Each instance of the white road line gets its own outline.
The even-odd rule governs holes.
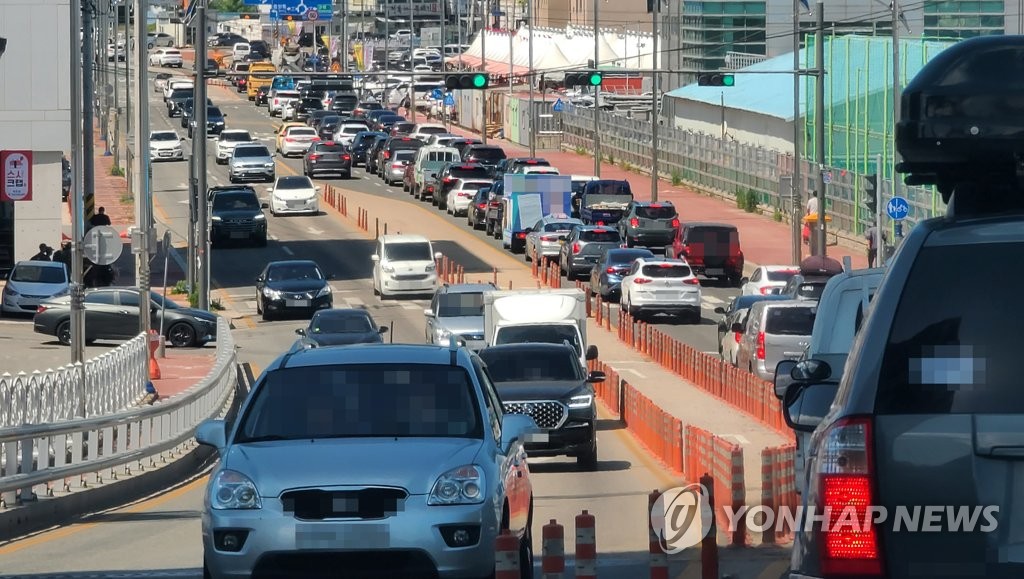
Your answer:
[[[319,236],[319,235],[323,235],[324,231],[311,227],[308,227],[307,230],[310,234]]]
[[[287,254],[291,256],[294,256],[294,254],[292,250],[288,247],[283,245],[281,249]]]
[[[401,306],[403,309],[412,310],[418,310],[424,308],[422,307],[424,306],[413,303],[402,303]]]
[[[636,370],[632,369],[626,369],[626,371],[628,371],[634,374],[639,378],[644,379],[646,378],[646,375]]]
[[[354,297],[348,297],[343,300],[351,307],[356,308],[365,306],[365,303],[361,299]]]
[[[726,434],[721,436],[734,438],[738,442],[742,445],[749,445],[750,441],[741,435],[731,434]]]
[[[277,236],[273,235],[270,235],[269,238],[270,240],[277,241],[279,240]]]
[[[713,296],[703,296],[703,300],[711,304],[720,305],[725,303],[725,301],[717,297]]]

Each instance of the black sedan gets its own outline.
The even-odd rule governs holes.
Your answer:
[[[368,311],[364,309],[328,309],[315,312],[307,328],[296,328],[296,332],[301,338],[297,341],[304,347],[314,347],[372,343],[383,343],[382,335],[390,329],[385,326],[378,326]]]
[[[304,158],[304,176],[313,177],[318,174],[329,173],[338,174],[346,178],[351,178],[352,157],[347,148],[338,143],[329,141],[325,142],[314,142],[309,148]]]
[[[603,382],[606,376],[601,372],[585,372],[573,347],[566,344],[522,343],[496,346],[483,349],[479,354],[484,361],[501,399],[506,413],[528,414],[547,435],[547,441],[528,442],[525,447],[530,456],[573,456],[581,467],[591,471],[597,467],[597,444],[595,392],[591,384]]]
[[[333,297],[331,288],[328,282],[329,278],[313,260],[287,260],[270,262],[256,279],[256,293],[257,313],[262,315],[263,320],[270,320],[276,315],[291,312],[307,313],[333,308]]]
[[[85,337],[87,342],[102,340],[122,341],[131,339],[139,334],[139,321],[140,307],[139,292],[136,288],[111,286],[87,291],[84,298],[85,310]],[[216,340],[217,316],[207,311],[182,306],[169,299],[165,300],[160,294],[151,291],[149,306],[151,314],[151,327],[156,330],[162,329],[167,343],[175,347],[199,347],[208,342]],[[71,345],[71,319],[70,296],[42,303],[33,320],[35,332],[56,337],[61,344]]]

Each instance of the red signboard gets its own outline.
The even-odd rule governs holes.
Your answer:
[[[12,151],[0,151],[0,174],[3,178],[0,182],[0,201],[32,201],[32,151]]]

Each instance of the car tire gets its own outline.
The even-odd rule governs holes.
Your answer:
[[[523,536],[520,540],[519,556],[520,568],[520,579],[533,579],[534,575],[534,561],[532,531],[533,515],[532,499],[531,501],[530,512],[528,516],[527,526]]]
[[[587,451],[577,456],[577,465],[586,472],[592,472],[597,470],[598,466],[598,452],[596,427],[592,434],[593,438],[593,442],[591,448]]]
[[[238,182],[235,176],[231,175],[229,175],[229,182],[233,184]]]
[[[185,322],[180,322],[172,325],[167,331],[166,338],[169,344],[176,348],[192,347],[196,345],[197,341],[197,335],[195,329],[189,324]]]
[[[56,329],[55,336],[62,345],[69,346],[71,345],[72,338],[71,329],[71,323],[69,319],[59,323]]]
[[[268,239],[266,235],[262,235],[257,238],[256,242],[256,246],[261,248],[266,247],[267,247]]]

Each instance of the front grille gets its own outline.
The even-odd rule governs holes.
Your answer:
[[[292,513],[295,518],[303,520],[319,520],[335,518],[381,519],[394,515],[402,508],[402,504],[409,494],[405,491],[397,488],[366,488],[357,490],[331,491],[316,489],[311,489],[288,491],[282,495],[282,502],[285,513]]]
[[[22,297],[30,299],[38,299],[40,300],[50,298],[48,297],[52,297],[48,295],[34,295],[22,294]]]
[[[300,293],[290,293],[285,295],[286,299],[294,299],[298,300],[309,299],[313,299],[315,292],[302,292]]]
[[[419,281],[424,280],[428,278],[428,274],[410,274],[406,275],[396,275],[394,276],[397,281]]]
[[[253,571],[253,579],[280,579],[294,577],[304,579],[335,579],[342,577],[349,579],[377,579],[395,577],[414,579],[433,579],[439,576],[436,567],[428,554],[418,550],[389,549],[385,551],[343,552],[320,552],[314,551],[267,553],[260,557]]]
[[[562,403],[555,401],[529,401],[525,402],[507,402],[503,404],[504,413],[524,414],[532,417],[540,428],[549,429],[556,429],[564,423],[567,415],[566,407]]]
[[[234,220],[226,220],[221,223],[221,227],[227,231],[248,231],[253,229],[257,226],[255,220],[237,219]]]

